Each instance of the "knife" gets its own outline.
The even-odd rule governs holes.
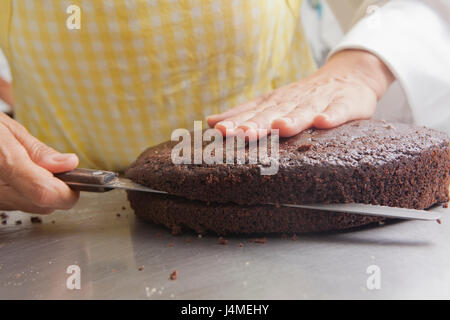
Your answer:
[[[115,189],[120,189],[165,194],[169,193],[153,189],[136,183],[129,179],[120,177],[116,173],[108,171],[79,168],[72,171],[55,174],[55,177],[63,181],[74,190],[92,192],[106,192]],[[347,203],[343,204],[282,204],[279,206],[298,208],[319,210],[375,216],[390,218],[410,220],[431,221],[435,221],[439,219],[440,215],[423,210],[410,209],[375,205],[356,203]],[[267,204],[276,206],[272,202]]]

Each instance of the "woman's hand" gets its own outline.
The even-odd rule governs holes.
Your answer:
[[[54,177],[52,173],[64,172],[75,169],[78,165],[78,157],[73,154],[61,154],[41,142],[31,135],[22,125],[0,112],[0,210],[19,210],[27,212],[44,214],[50,213],[56,209],[69,209],[78,201],[79,193],[72,191],[65,183]]]
[[[374,113],[377,101],[382,97],[395,78],[382,61],[370,53],[358,50],[344,50],[334,55],[324,66],[311,76],[299,81],[277,89],[259,98],[229,110],[219,115],[214,115],[207,118],[208,124],[220,130],[224,134],[232,135],[238,128],[244,130],[251,140],[262,136],[272,129],[279,129],[280,137],[287,137],[295,135],[311,127],[322,129],[335,127],[351,120],[370,118]]]

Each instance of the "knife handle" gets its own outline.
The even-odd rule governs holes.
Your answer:
[[[116,179],[118,175],[113,172],[101,170],[97,170],[81,168],[78,168],[71,171],[55,174],[54,176],[69,185],[70,188],[77,191],[98,192],[106,192],[111,190],[114,188],[108,188],[107,185],[112,182]]]

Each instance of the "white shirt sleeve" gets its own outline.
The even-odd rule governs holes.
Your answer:
[[[348,49],[360,49],[368,51],[379,57],[390,69],[395,76],[397,81],[389,90],[386,96],[397,96],[395,104],[400,105],[398,96],[403,95],[410,110],[412,122],[445,131],[450,134],[450,0],[390,0],[380,7],[373,6],[368,8],[372,13],[360,20],[350,31],[339,45],[331,52],[330,56],[341,50]],[[379,104],[379,108],[394,112],[395,105],[383,98]]]

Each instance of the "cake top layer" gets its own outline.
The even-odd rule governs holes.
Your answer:
[[[416,155],[433,146],[446,147],[449,142],[447,134],[427,128],[398,123],[394,124],[379,120],[361,120],[351,122],[333,129],[325,130],[309,129],[295,136],[280,140],[279,147],[279,160],[280,166],[289,166],[316,165],[320,166],[337,165],[359,165],[363,162],[377,164],[390,161],[400,157]],[[176,165],[172,163],[171,157],[172,149],[178,142],[169,141],[145,150],[131,167],[139,167],[145,163],[151,165],[169,167],[176,166],[194,170],[200,167],[214,167],[221,166],[221,164],[208,165],[203,163],[196,165]],[[246,167],[247,165],[228,164],[227,167]],[[246,162],[248,162],[248,148],[246,154]]]
[[[235,201],[239,203],[264,203],[274,199],[268,195],[271,188],[275,189],[296,190],[300,192],[319,192],[321,183],[330,185],[331,179],[343,179],[350,174],[354,179],[350,183],[355,183],[364,178],[361,168],[370,176],[373,172],[397,162],[407,162],[433,150],[445,150],[448,159],[449,139],[445,133],[422,127],[376,120],[362,120],[351,122],[330,130],[309,129],[295,136],[285,139],[280,139],[279,148],[278,171],[275,175],[265,176],[260,175],[260,163],[248,164],[248,151],[245,164],[173,164],[171,156],[173,147],[179,142],[167,142],[148,149],[142,153],[126,172],[127,176],[138,183],[192,199],[208,201]],[[290,199],[300,203],[308,199],[291,195]],[[302,188],[304,184],[312,185],[314,190],[306,186]],[[280,188],[281,183],[288,186]],[[313,197],[306,197],[311,200],[317,199]],[[359,178],[354,178],[356,172]],[[349,198],[345,201],[353,201]]]

